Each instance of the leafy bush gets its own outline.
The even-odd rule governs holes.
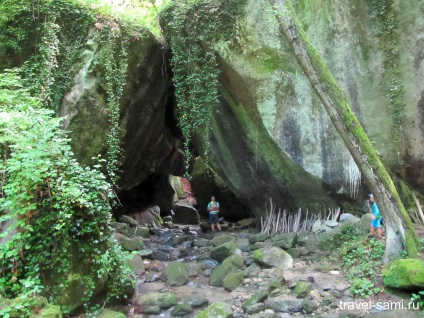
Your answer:
[[[334,260],[340,263],[346,272],[346,276],[352,282],[351,290],[355,295],[359,295],[363,297],[367,297],[380,292],[380,288],[376,287],[378,274],[380,273],[382,265],[381,260],[384,253],[385,245],[383,241],[358,235],[357,231],[354,226],[350,225],[343,228],[341,235],[342,246],[333,254],[333,260]]]
[[[74,276],[83,273],[84,291],[80,297],[87,303],[94,293],[98,280],[106,283],[110,296],[121,295],[130,278],[129,270],[125,263],[126,256],[115,243],[112,238],[111,213],[109,202],[112,196],[111,185],[106,182],[104,176],[94,168],[83,167],[74,159],[67,137],[60,128],[61,120],[53,117],[53,112],[40,107],[42,101],[29,95],[27,91],[21,87],[20,80],[14,72],[0,74],[0,149],[2,156],[0,163],[0,222],[7,221],[13,223],[1,237],[5,237],[8,233],[13,234],[10,239],[0,246],[0,297],[10,298],[19,297],[24,301],[17,315],[21,317],[29,315],[28,308],[35,297],[41,293],[56,302],[68,287]],[[10,315],[11,308],[2,308],[0,312],[0,316]],[[72,308],[63,307],[65,312]]]

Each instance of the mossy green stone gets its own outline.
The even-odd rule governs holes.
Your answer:
[[[216,247],[217,246],[219,246],[225,243],[235,241],[235,237],[231,235],[217,235],[219,236],[215,236],[211,241],[212,245]]]
[[[223,283],[223,285],[224,289],[228,291],[232,291],[238,287],[243,282],[244,276],[243,272],[241,271],[237,271],[235,272],[230,273],[224,278]]]
[[[242,306],[243,310],[245,310],[246,312],[247,308],[248,308],[254,304],[258,303],[263,302],[268,298],[269,292],[265,290],[262,290],[255,293],[248,299],[244,302],[243,302]]]
[[[112,309],[106,309],[102,311],[102,313],[97,317],[100,318],[126,318],[125,314],[111,310]]]
[[[219,302],[213,304],[207,308],[196,315],[195,318],[229,318],[233,317],[231,307],[230,305],[225,303]]]
[[[164,274],[165,280],[168,286],[181,286],[187,283],[189,277],[189,273],[186,267],[185,263],[174,262],[169,264],[168,265],[163,272]]]
[[[224,260],[224,261],[221,265],[216,268],[215,268],[210,277],[210,285],[218,287],[222,287],[225,278],[229,273],[234,272],[242,268],[244,264],[244,261],[242,257],[238,255],[233,255]]]
[[[36,318],[34,317],[41,318],[62,318],[61,309],[60,311],[60,306],[48,304],[46,308],[41,311],[40,314],[32,317],[30,318]],[[123,318],[122,316],[120,317],[98,317],[101,318]]]
[[[234,254],[237,249],[237,245],[235,241],[229,241],[214,248],[211,253],[211,257],[216,260],[220,262],[222,262],[227,258],[233,254]]]
[[[191,305],[187,303],[183,303],[174,307],[171,312],[171,316],[176,317],[182,317],[192,313],[193,311],[193,309]]]
[[[298,281],[300,282],[296,283],[294,291],[297,297],[299,298],[303,298],[307,297],[309,293],[312,289],[312,287],[311,283],[304,281]]]
[[[263,251],[262,249],[258,249],[254,251],[253,255],[253,259],[258,261],[262,261],[264,257]]]
[[[388,287],[408,290],[415,291],[422,290],[424,287],[424,261],[419,259],[400,259],[390,263],[384,268],[382,272],[384,285]]]
[[[160,308],[165,309],[171,308],[173,306],[177,305],[178,301],[178,300],[175,294],[171,293],[165,293],[159,296],[157,304],[158,304]]]

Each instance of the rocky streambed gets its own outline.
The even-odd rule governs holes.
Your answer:
[[[327,261],[329,252],[319,249],[320,242],[314,234],[297,234],[293,233],[272,235],[258,233],[256,229],[248,228],[249,222],[226,226],[225,232],[205,233],[199,226],[173,225],[169,228],[149,229],[139,226],[129,218],[125,218],[116,223],[118,241],[126,249],[135,251],[130,264],[137,278],[136,291],[129,306],[117,308],[117,317],[196,317],[200,318],[237,317],[317,317],[325,318],[365,317],[417,317],[417,312],[403,310],[400,316],[398,311],[378,306],[378,301],[403,302],[403,300],[383,293],[369,300],[355,299],[350,289],[350,285],[338,266]]]

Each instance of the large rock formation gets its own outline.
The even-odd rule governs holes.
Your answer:
[[[182,156],[177,147],[178,141],[174,136],[168,124],[172,119],[171,83],[168,66],[164,59],[165,52],[152,35],[147,32],[138,39],[132,39],[128,48],[128,70],[123,95],[120,101],[121,110],[120,119],[122,158],[120,185],[123,190],[129,190],[137,186],[151,175],[177,175],[183,173]],[[111,127],[108,118],[108,111],[106,100],[105,70],[100,58],[107,44],[100,42],[97,30],[91,30],[86,43],[86,47],[78,62],[72,86],[63,98],[60,112],[62,117],[67,115],[64,128],[72,131],[72,138],[73,150],[81,162],[88,164],[92,163],[92,158],[107,151],[107,138]]]
[[[237,22],[238,32],[231,41],[237,45],[229,46],[224,39],[217,43],[204,44],[219,55],[220,81],[220,102],[212,119],[210,164],[231,190],[251,207],[260,211],[266,198],[271,196],[279,206],[311,206],[317,203],[328,206],[334,204],[328,198],[328,192],[333,197],[339,194],[360,199],[366,189],[360,185],[360,174],[353,160],[333,126],[318,97],[297,63],[280,31],[272,9],[266,0],[248,0],[242,17]],[[308,35],[345,91],[354,111],[366,130],[387,167],[419,190],[424,190],[422,162],[424,148],[421,141],[424,130],[422,109],[423,93],[422,37],[424,30],[424,22],[421,17],[424,5],[418,1],[350,1],[346,2],[303,0],[293,2]],[[196,147],[200,150],[205,142],[204,138],[196,138]]]

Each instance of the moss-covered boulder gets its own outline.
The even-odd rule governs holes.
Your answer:
[[[192,313],[193,311],[193,309],[191,305],[187,303],[181,303],[183,304],[179,304],[173,308],[171,312],[171,316],[176,317],[183,317]]]
[[[115,311],[110,309],[104,309],[100,314],[98,317],[99,318],[126,318],[126,315],[120,312]]]
[[[143,273],[145,270],[144,263],[142,258],[140,255],[134,254],[131,259],[128,259],[127,262],[129,266],[133,273],[137,274],[138,273]]]
[[[312,285],[310,282],[304,281],[300,281],[296,283],[294,291],[297,297],[299,298],[303,298],[307,297],[309,293],[312,289]]]
[[[186,263],[173,262],[168,264],[168,265],[163,272],[166,284],[170,286],[181,286],[187,283],[189,277],[189,273],[185,264]]]
[[[278,247],[272,247],[270,248],[263,248],[253,251],[253,258],[255,262],[262,267],[275,267],[283,269],[293,268],[293,260],[292,256],[280,248]]]
[[[244,263],[244,261],[242,257],[238,255],[233,255],[224,260],[224,261],[221,265],[216,268],[215,268],[210,277],[210,285],[218,287],[222,287],[223,285],[224,280],[228,274],[235,272],[243,267]]]
[[[37,315],[31,315],[30,318],[62,318],[61,309],[60,311],[60,306],[48,304],[43,310],[42,308],[41,312]],[[121,316],[117,316],[115,317],[98,317],[101,318],[124,318]]]
[[[217,246],[221,245],[228,242],[235,241],[235,237],[231,235],[216,235],[211,241],[212,245],[216,247]]]
[[[296,245],[297,241],[297,233],[287,233],[285,234],[278,234],[273,236],[271,240],[272,240],[272,242],[273,246],[277,246],[281,248],[286,250],[287,249],[292,248]]]
[[[139,306],[156,306],[161,308],[166,309],[170,308],[178,303],[178,300],[175,294],[171,293],[164,293],[153,292],[145,294],[141,295],[138,295],[135,299],[135,304]]]
[[[135,238],[130,238],[126,239],[121,242],[121,245],[125,250],[130,251],[140,250],[143,249],[144,245],[143,239],[139,237],[133,237]]]
[[[232,291],[238,287],[240,286],[243,281],[244,277],[244,275],[242,271],[237,271],[230,273],[225,277],[223,281],[223,285],[224,289],[228,291]]]
[[[248,308],[255,304],[263,302],[268,298],[269,292],[265,290],[260,290],[252,295],[250,298],[243,302],[242,306],[243,310],[247,311]]]
[[[382,272],[384,285],[388,287],[407,290],[416,291],[424,289],[424,261],[419,259],[399,259],[401,260],[396,260],[390,263],[384,268]]]
[[[237,247],[237,245],[235,241],[232,241],[225,243],[214,248],[211,253],[211,257],[214,259],[220,261],[218,262],[223,262],[224,260],[238,251],[239,253],[237,254],[241,254],[241,252]]]
[[[231,308],[231,306],[225,303],[219,302],[218,302],[211,305],[207,308],[196,315],[195,318],[230,318],[233,316]]]

